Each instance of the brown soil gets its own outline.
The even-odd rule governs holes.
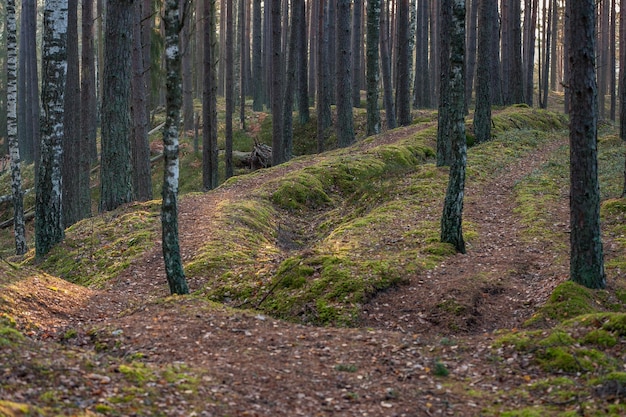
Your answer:
[[[110,345],[110,351],[125,356],[141,351],[146,361],[156,365],[177,362],[185,363],[204,375],[196,397],[164,387],[159,412],[169,416],[201,415],[212,416],[316,416],[320,415],[381,416],[478,415],[483,407],[513,409],[524,404],[507,393],[524,385],[534,376],[511,365],[505,367],[489,361],[489,347],[496,329],[518,327],[567,275],[567,266],[557,262],[537,244],[524,241],[519,234],[519,221],[514,213],[511,192],[515,182],[542,164],[559,143],[552,143],[498,174],[491,183],[478,185],[469,180],[464,217],[475,225],[480,237],[469,244],[467,254],[449,257],[434,270],[411,278],[409,284],[381,294],[364,307],[361,329],[315,328],[283,322],[257,313],[210,306],[200,299],[175,297],[162,301],[168,291],[159,244],[102,290],[83,290],[70,300],[54,298],[48,290],[21,301],[39,327],[39,338],[58,338],[67,329],[80,329],[76,344],[89,348],[96,342]],[[299,162],[285,167],[265,171],[227,187],[182,199],[180,206],[181,247],[184,259],[190,259],[204,242],[211,240],[216,226],[212,212],[219,202],[245,198],[250,189],[303,164]],[[113,394],[113,384],[101,385],[91,402],[100,403]],[[470,397],[465,390],[474,389],[499,391],[496,404],[487,396]],[[440,307],[443,299],[462,307],[467,312],[456,317]],[[383,137],[387,142],[404,136],[411,127]],[[451,374],[445,378],[438,377],[433,370],[443,365]],[[566,238],[565,227],[555,228],[555,239]],[[566,200],[560,216],[567,225]],[[192,291],[204,283],[190,280]],[[88,337],[86,332],[94,328],[100,330]],[[36,291],[36,286],[29,282],[29,291]]]

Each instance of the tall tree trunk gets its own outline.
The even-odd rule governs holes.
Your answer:
[[[569,12],[570,36],[568,46],[568,60],[571,64],[568,84],[570,91],[570,224],[570,280],[590,288],[603,288],[607,285],[604,270],[600,223],[600,199],[597,164],[597,108],[595,46],[595,0],[571,0]]]
[[[500,71],[501,64],[500,49],[500,33],[501,27],[498,12],[498,1],[492,1],[488,3],[489,7],[489,18],[495,20],[496,24],[490,25],[492,32],[490,36],[491,44],[490,51],[491,49],[492,55],[490,61],[491,68],[490,72],[491,78],[491,84],[490,88],[491,94],[491,103],[496,106],[504,104],[504,100],[502,84],[502,79]]]
[[[91,217],[90,167],[94,154],[97,155],[97,146],[96,142],[98,122],[98,116],[96,94],[96,78],[94,36],[94,17],[92,0],[84,0],[82,4],[82,20],[81,78],[81,89],[80,119],[81,123],[80,130],[81,151],[79,157],[79,183],[81,218]]]
[[[467,34],[466,66],[465,95],[465,112],[467,115],[472,98],[475,74],[477,53],[477,20],[479,4],[479,0],[472,0],[468,8],[469,12]]]
[[[18,59],[19,59],[18,85],[17,89],[18,97],[17,109],[18,115],[18,138],[20,149],[20,154],[26,163],[35,162],[36,168],[39,162],[40,130],[39,98],[37,64],[37,50],[32,46],[37,44],[36,39],[36,0],[23,0],[22,7],[19,43],[20,43]]]
[[[132,69],[131,60],[132,50],[133,0],[108,0],[107,7],[107,15],[102,110],[102,149],[100,177],[101,181],[101,188],[100,211],[107,211],[112,210],[123,204],[130,202],[133,197],[130,140],[131,127],[130,120],[130,89]]]
[[[559,25],[558,0],[549,0],[552,5],[550,19],[551,17],[551,33],[552,41],[548,47],[550,48],[550,55],[552,58],[552,62],[550,72],[550,90],[557,91],[557,44],[556,40],[559,39],[558,32]]]
[[[192,13],[190,0],[180,0],[180,4],[181,14],[184,9],[185,13],[181,15],[182,23],[182,27],[180,37],[182,81],[183,85],[183,102],[182,106],[183,124],[183,136],[194,129],[193,80],[192,65],[193,61],[192,34]]]
[[[203,56],[204,78],[202,119],[203,127],[203,187],[204,191],[216,188],[219,184],[218,165],[218,156],[217,133],[218,122],[217,117],[217,61],[218,55],[217,51],[216,22],[216,0],[204,0],[204,14],[206,17],[203,27],[204,37],[204,58]]]
[[[246,30],[245,31],[246,9],[247,0],[240,0],[239,7],[239,29],[240,63],[240,87],[239,126],[240,130],[245,131],[245,103],[246,99],[247,77],[248,58]]]
[[[252,39],[252,62],[253,70],[252,74],[253,80],[253,110],[258,112],[263,110],[263,105],[265,100],[263,97],[264,90],[263,85],[262,51],[261,0],[253,0]]]
[[[284,79],[283,74],[283,61],[281,44],[282,42],[281,0],[270,0],[272,21],[272,69],[271,78],[272,84],[271,100],[272,122],[273,129],[272,134],[272,162],[273,166],[279,165],[280,163],[285,162],[284,158],[283,141],[283,83]]]
[[[17,134],[17,28],[16,19],[15,0],[7,0],[6,7],[7,53],[7,125],[8,143],[11,162],[11,182],[13,199],[14,219],[14,232],[16,255],[22,255],[28,251],[26,240],[23,199],[20,153]]]
[[[397,77],[396,96],[398,124],[402,126],[410,125],[411,121],[410,86],[410,66],[411,56],[409,30],[409,0],[399,0],[398,6],[397,23],[397,67]]]
[[[449,112],[450,118],[452,152],[453,156],[441,222],[441,241],[452,244],[459,253],[466,253],[465,244],[462,232],[462,218],[466,163],[466,144],[464,115],[465,111],[464,65],[465,43],[465,0],[453,0],[450,39],[450,101],[451,111]]]
[[[450,133],[451,129],[450,123],[451,119],[450,115],[451,107],[450,76],[451,72],[450,67],[451,63],[450,58],[451,38],[450,33],[452,22],[452,0],[442,0],[441,5],[440,40],[440,88],[438,114],[437,149],[437,166],[449,166],[453,161]]]
[[[66,75],[66,45],[68,10],[68,0],[46,0],[44,7],[44,16],[42,56],[42,93],[43,110],[41,128],[41,159],[37,173],[36,188],[35,223],[35,236],[36,258],[40,259],[48,253],[52,247],[64,238],[64,229],[62,215],[62,191],[61,163],[63,128],[63,109]]]
[[[318,16],[318,45],[317,49],[318,53],[317,67],[318,71],[317,86],[317,149],[320,153],[324,151],[327,131],[331,125],[330,96],[330,70],[327,63],[329,51],[327,47],[328,41],[328,19],[325,10],[325,0],[318,0],[319,11]]]
[[[360,107],[361,95],[360,97],[361,87],[361,60],[362,38],[362,22],[363,4],[364,0],[354,0],[354,5],[352,25],[352,65],[352,102],[355,107]]]
[[[296,10],[292,10],[290,27],[290,34],[288,38],[288,45],[285,84],[283,116],[283,144],[284,160],[287,161],[292,158],[293,148],[293,110],[295,90],[297,66],[297,57],[299,53],[297,49],[299,27],[303,26],[303,22],[299,21],[300,15]],[[292,8],[299,9],[304,0],[292,0]]]
[[[367,68],[367,136],[379,134],[381,130],[381,122],[380,111],[378,103],[379,97],[379,52],[380,28],[381,0],[369,0],[367,4],[367,44],[366,42],[367,54],[366,64]]]
[[[493,32],[491,27],[497,24],[496,20],[491,20],[489,14],[490,2],[495,2],[498,0],[474,0],[479,2],[478,25],[478,38],[476,88],[476,101],[473,125],[476,144],[491,140],[491,98],[490,89],[491,67],[489,63],[491,56],[491,46],[490,37]]]
[[[626,141],[626,48],[620,48],[619,51],[619,98],[620,103],[619,107],[620,111],[620,137],[622,141]],[[619,32],[619,39],[626,41],[626,15],[620,15]],[[626,0],[620,0],[620,11],[626,10]],[[624,176],[624,189],[622,195],[626,196],[626,167],[625,165]]]
[[[64,132],[62,142],[62,183],[63,203],[62,207],[63,213],[63,227],[68,227],[81,219],[79,183],[79,159],[82,152],[80,136],[80,82],[78,40],[78,0],[68,0],[68,23],[66,43],[67,63],[67,74],[64,97]]]
[[[161,214],[162,226],[162,247],[166,274],[171,294],[188,294],[189,290],[183,268],[179,244],[178,221],[178,207],[177,202],[179,175],[179,133],[180,113],[182,105],[181,66],[181,59],[179,37],[181,23],[179,17],[179,4],[177,0],[166,0],[166,7],[164,19],[165,28],[166,70],[166,118],[163,132],[164,158],[164,171],[162,195],[162,210]]]
[[[611,41],[610,44],[609,69],[609,81],[610,107],[610,111],[609,115],[610,119],[613,123],[616,119],[616,43],[616,0],[611,0],[611,7],[610,36]]]
[[[393,100],[393,94],[390,51],[389,32],[389,27],[387,17],[385,1],[381,0],[380,41],[380,53],[383,83],[383,101],[386,117],[386,124],[388,129],[393,129],[397,127],[396,117]]]
[[[542,88],[539,89],[543,96],[540,95],[540,107],[546,109],[548,104],[548,80],[550,64],[551,54],[551,50],[550,45],[552,41],[551,39],[552,35],[552,30],[553,26],[551,20],[554,16],[551,10],[552,4],[549,5],[547,13],[548,17],[546,26],[547,26],[544,54],[545,55],[544,60],[543,73],[540,72],[542,77],[540,84]],[[544,8],[544,14],[545,12],[545,6]],[[544,7],[545,5],[545,0],[544,1]]]
[[[317,61],[319,56],[318,49],[319,42],[318,39],[319,30],[318,26],[319,20],[319,13],[320,9],[319,4],[322,0],[313,0],[306,2],[308,8],[309,24],[309,34],[308,38],[309,46],[308,75],[308,80],[309,98],[314,99],[317,93],[316,88],[316,84],[318,69],[318,63]],[[306,47],[301,50],[306,50]]]
[[[430,0],[430,34],[431,44],[429,49],[430,53],[429,58],[429,72],[434,82],[432,83],[434,87],[430,89],[431,95],[430,103],[438,103],[439,97],[441,77],[435,75],[440,73],[440,61],[439,63],[441,52],[440,32],[441,18],[441,8],[439,0]]]
[[[233,150],[233,123],[234,101],[234,61],[233,57],[234,49],[234,27],[235,23],[233,10],[234,8],[234,0],[226,0],[226,36],[225,51],[224,55],[226,60],[225,65],[225,86],[224,90],[225,98],[225,178],[227,179],[233,176],[233,162],[232,158]]]
[[[131,94],[132,100],[131,111],[132,123],[131,144],[133,189],[135,197],[138,201],[147,201],[152,199],[152,186],[149,141],[148,133],[149,129],[149,116],[147,112],[148,107],[146,97],[147,85],[145,85],[143,52],[141,42],[141,26],[142,6],[141,2],[136,2],[135,7],[133,30],[132,64],[133,72],[131,84]]]
[[[308,123],[310,117],[309,108],[309,89],[307,76],[308,68],[307,43],[306,30],[306,5],[304,1],[299,1],[294,8],[294,14],[298,15],[299,26],[296,29],[297,42],[296,46],[297,56],[297,86],[298,106],[299,120],[300,124],[304,124]]]
[[[533,82],[534,78],[535,56],[536,24],[537,16],[538,0],[527,1],[524,22],[525,33],[524,34],[524,54],[523,58],[524,68],[524,93],[525,103],[532,107],[533,104],[534,86]]]
[[[416,45],[416,53],[414,90],[413,105],[416,108],[428,108],[431,104],[430,78],[429,57],[429,18],[429,0],[418,0],[417,26]]]
[[[598,55],[598,61],[597,78],[599,117],[601,119],[606,119],[606,95],[608,91],[608,83],[609,47],[609,22],[610,0],[605,0],[598,3],[600,17],[600,21],[597,28],[598,42],[599,47],[597,51]]]
[[[337,121],[336,125],[337,139],[337,143],[339,147],[347,147],[355,141],[353,119],[352,88],[352,63],[350,46],[351,38],[350,34],[351,30],[350,0],[337,0],[336,23],[336,81],[336,101]]]

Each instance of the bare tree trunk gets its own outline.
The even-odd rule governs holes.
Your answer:
[[[281,0],[270,0],[272,21],[271,27],[272,35],[272,46],[271,99],[272,123],[273,128],[272,135],[272,162],[274,166],[284,162],[283,139],[283,83],[284,79],[283,74],[283,60],[281,44],[282,42]]]
[[[133,163],[133,187],[135,198],[139,201],[147,201],[152,199],[152,185],[149,140],[148,134],[149,128],[149,116],[147,111],[148,107],[146,96],[147,88],[145,84],[143,51],[141,43],[141,29],[142,3],[136,2],[133,27],[132,65],[133,71],[131,87],[132,102],[131,111],[132,122],[131,145],[131,151]]]
[[[465,113],[467,114],[472,100],[472,96],[475,74],[477,54],[477,21],[479,2],[481,0],[472,0],[468,7],[469,11],[467,34],[466,68],[465,93]]]
[[[450,87],[450,113],[451,141],[453,158],[450,170],[449,179],[441,222],[441,241],[452,244],[459,253],[466,253],[465,244],[462,232],[462,216],[463,208],[466,162],[466,145],[464,112],[465,108],[464,68],[465,40],[465,0],[453,0],[452,11],[450,42],[450,75],[449,79]]]
[[[325,0],[318,0],[319,9],[318,18],[318,45],[317,49],[318,53],[317,67],[318,71],[317,86],[317,148],[320,153],[324,151],[327,131],[331,125],[330,96],[330,70],[327,63],[329,51],[327,47],[328,41],[328,18],[325,12]]]
[[[382,0],[381,2],[380,41],[380,50],[383,84],[383,100],[386,116],[387,129],[393,129],[397,127],[396,117],[393,100],[393,95],[390,50],[389,33],[389,27],[387,17],[385,2]]]
[[[352,75],[352,102],[355,107],[360,107],[360,103],[361,99],[360,95],[361,87],[361,60],[362,38],[362,20],[363,4],[364,0],[354,0],[354,5],[352,25]]]
[[[437,153],[437,166],[449,166],[453,162],[452,155],[450,133],[451,128],[450,119],[451,103],[450,90],[451,85],[449,80],[451,72],[450,49],[450,34],[452,22],[452,0],[442,0],[441,5],[440,38],[440,56],[439,61],[441,66],[440,71],[440,88],[438,114]]]
[[[233,176],[233,164],[232,160],[233,144],[233,123],[234,101],[234,62],[233,58],[234,48],[234,28],[235,22],[233,18],[234,0],[226,0],[226,32],[225,36],[226,40],[225,47],[225,85],[224,89],[225,101],[225,180]]]
[[[381,132],[381,122],[380,111],[378,103],[379,95],[379,51],[381,0],[369,0],[367,4],[367,58],[366,62],[367,70],[367,136],[375,135]]]
[[[164,172],[162,194],[162,248],[166,274],[171,294],[188,294],[189,290],[183,268],[179,244],[178,221],[178,207],[177,202],[179,175],[179,135],[180,113],[182,105],[181,56],[179,38],[181,22],[179,16],[179,5],[178,0],[166,0],[166,7],[164,19],[165,28],[166,72],[166,120],[163,132],[164,158]]]
[[[337,4],[336,19],[336,101],[337,121],[336,125],[337,143],[338,147],[346,147],[353,143],[355,139],[354,132],[352,93],[352,61],[350,47],[351,38],[350,33],[351,29],[350,0],[338,0]]]
[[[16,19],[15,0],[7,0],[6,7],[7,49],[7,125],[8,143],[11,162],[11,181],[13,201],[14,217],[14,232],[16,255],[22,255],[28,251],[26,240],[23,199],[22,187],[21,164],[17,133],[17,28]]]
[[[41,145],[41,159],[37,173],[36,185],[35,234],[36,258],[40,259],[48,253],[52,247],[64,238],[64,229],[62,215],[62,192],[61,162],[63,129],[63,106],[66,76],[66,46],[65,39],[67,35],[68,0],[45,0],[44,11],[42,70],[42,95],[43,109],[41,131],[42,140]]]
[[[590,288],[602,288],[606,286],[600,225],[600,199],[597,164],[597,121],[598,117],[596,83],[596,55],[594,34],[595,26],[595,0],[574,0],[566,2],[570,5],[569,27],[568,60],[571,64],[568,82],[568,87],[571,91],[570,98],[570,207],[570,280]]]
[[[216,188],[219,184],[218,165],[217,130],[217,60],[218,58],[216,32],[216,0],[204,0],[204,14],[206,17],[203,27],[204,37],[204,54],[203,61],[204,73],[203,106],[202,114],[203,126],[203,187],[204,191]]]
[[[481,143],[491,139],[491,98],[490,89],[491,67],[489,63],[492,55],[490,37],[493,32],[491,26],[497,25],[497,21],[489,15],[490,3],[498,0],[477,0],[480,5],[478,16],[478,48],[476,84],[476,101],[473,124],[476,143]]]
[[[398,6],[397,21],[397,63],[396,106],[399,126],[408,126],[411,122],[410,85],[410,68],[411,56],[409,30],[409,0],[399,0]]]

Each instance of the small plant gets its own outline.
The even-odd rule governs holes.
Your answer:
[[[438,361],[436,361],[434,365],[433,374],[436,376],[442,377],[446,377],[449,375],[449,371],[446,366],[442,362]]]
[[[334,367],[336,371],[343,372],[356,372],[358,369],[356,365],[352,364],[338,364]]]

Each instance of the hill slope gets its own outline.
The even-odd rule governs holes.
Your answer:
[[[603,207],[610,290],[593,292],[567,284],[567,234],[566,151],[562,118],[550,113],[516,107],[502,112],[496,120],[498,139],[470,150],[465,218],[469,254],[456,255],[437,242],[439,213],[446,182],[446,170],[432,166],[433,126],[419,125],[398,129],[345,150],[298,159],[286,165],[235,179],[210,193],[187,196],[181,200],[181,242],[193,296],[168,298],[158,240],[158,203],[137,204],[79,224],[68,230],[68,238],[40,267],[53,274],[92,285],[91,290],[41,273],[38,269],[1,264],[4,317],[0,335],[0,356],[4,368],[0,387],[0,415],[435,415],[494,415],[623,414],[626,378],[622,345],[626,342],[625,285],[621,272],[625,252],[621,226],[626,206],[622,200],[608,200]],[[604,143],[609,154],[622,146],[608,138]],[[347,325],[352,327],[313,327],[309,323]]]

